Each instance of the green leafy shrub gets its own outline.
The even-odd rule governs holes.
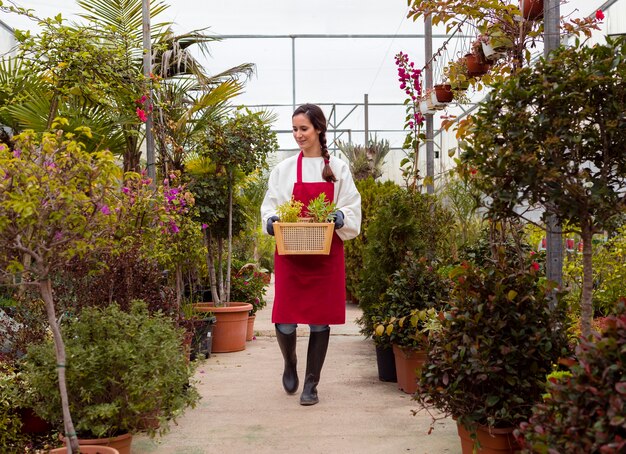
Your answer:
[[[418,256],[443,256],[445,230],[451,215],[442,208],[434,197],[409,190],[402,190],[391,193],[381,204],[367,228],[367,241],[363,255],[363,265],[360,270],[358,294],[360,307],[364,310],[359,322],[362,334],[372,336],[374,329],[372,317],[383,314],[381,307],[393,275],[401,266],[408,251]]]
[[[375,328],[374,340],[378,345],[395,344],[400,346],[421,349],[425,349],[428,343],[428,332],[438,328],[438,313],[446,309],[450,286],[450,281],[438,273],[434,263],[430,262],[424,257],[417,259],[412,253],[408,253],[402,268],[393,275],[391,284],[387,291],[382,303],[380,313],[375,315],[373,321]]]
[[[21,397],[19,389],[20,375],[9,363],[0,362],[0,446],[4,449],[17,451],[17,448],[21,446],[24,440],[24,436],[21,432],[22,422],[18,412],[20,407]]]
[[[390,194],[402,190],[399,186],[391,181],[387,181],[383,183],[377,182],[372,177],[362,180],[355,180],[356,186],[361,196],[361,208],[362,212],[361,227],[361,231],[358,241],[349,241],[344,243],[344,250],[346,274],[346,287],[348,291],[358,299],[361,297],[358,293],[361,280],[360,271],[364,265],[364,249],[368,242],[368,225],[378,209]]]
[[[450,276],[454,283],[450,296],[451,308],[442,321],[442,330],[431,335],[427,362],[422,372],[416,398],[425,409],[435,408],[447,416],[452,416],[470,431],[478,424],[498,428],[515,426],[528,418],[533,404],[540,401],[545,388],[545,378],[564,351],[566,343],[564,334],[557,327],[563,311],[550,308],[551,287],[542,283],[538,273],[530,265],[525,271],[511,267],[508,262],[502,261],[481,269],[467,263],[454,269]]]
[[[66,376],[70,409],[74,418],[77,433],[83,437],[106,437],[147,429],[151,435],[156,430],[145,425],[146,418],[158,418],[160,425],[158,430],[160,434],[167,430],[167,423],[181,414],[187,406],[194,406],[199,397],[197,391],[189,382],[192,372],[185,357],[182,344],[183,334],[170,319],[160,314],[149,315],[145,303],[136,300],[128,312],[124,312],[115,304],[102,308],[85,308],[79,316],[64,320],[62,328],[67,356]],[[29,405],[45,420],[61,425],[61,404],[56,375],[56,360],[52,341],[43,344],[31,346],[22,364],[25,375],[34,393]]]
[[[528,422],[522,423],[517,433],[526,453],[548,453],[557,452],[577,454],[621,453],[626,450],[626,329],[626,300],[622,300],[616,315],[608,316],[604,331],[594,334],[592,339],[582,339],[576,349],[576,360],[571,362],[569,373],[560,378],[551,380],[548,386],[549,393],[544,402],[535,406]]]
[[[262,273],[255,264],[246,264],[238,270],[234,270],[231,280],[231,301],[244,302],[252,304],[253,309],[249,313],[252,317],[257,311],[265,307],[267,303],[264,298],[267,290],[265,281]]]

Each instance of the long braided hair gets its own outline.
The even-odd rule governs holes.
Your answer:
[[[319,140],[321,145],[322,155],[325,164],[322,173],[322,177],[325,181],[332,182],[336,182],[337,180],[330,166],[330,155],[328,150],[326,137],[327,123],[324,113],[319,106],[312,104],[303,104],[294,111],[292,118],[300,114],[305,114],[315,129],[319,131]]]

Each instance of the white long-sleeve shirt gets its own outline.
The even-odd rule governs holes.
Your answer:
[[[336,231],[341,240],[346,241],[354,238],[360,233],[361,219],[361,197],[354,183],[348,164],[338,158],[331,156],[330,165],[337,180],[334,184],[334,202],[336,206],[344,215],[344,226]],[[286,159],[279,163],[271,172],[268,183],[268,189],[261,207],[261,213],[264,233],[267,233],[266,228],[268,218],[277,215],[277,207],[291,199],[294,185],[297,178],[297,163],[298,153],[294,156]],[[302,157],[302,183],[324,182],[321,174],[324,167],[324,161],[322,157]]]

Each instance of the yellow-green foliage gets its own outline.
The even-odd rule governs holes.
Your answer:
[[[291,200],[282,204],[277,207],[277,213],[279,218],[281,222],[297,222],[301,211],[304,205],[303,203],[292,198]]]

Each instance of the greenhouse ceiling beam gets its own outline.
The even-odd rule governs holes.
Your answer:
[[[215,35],[219,39],[291,39],[292,87],[292,109],[295,110],[296,106],[296,82],[295,59],[296,55],[295,44],[296,39],[384,39],[413,38],[422,39],[426,38],[426,34],[278,34],[274,35],[258,34],[226,34],[224,35]],[[431,38],[449,39],[451,35],[447,34],[435,34]],[[467,35],[459,35],[458,38],[465,38],[470,37]]]

